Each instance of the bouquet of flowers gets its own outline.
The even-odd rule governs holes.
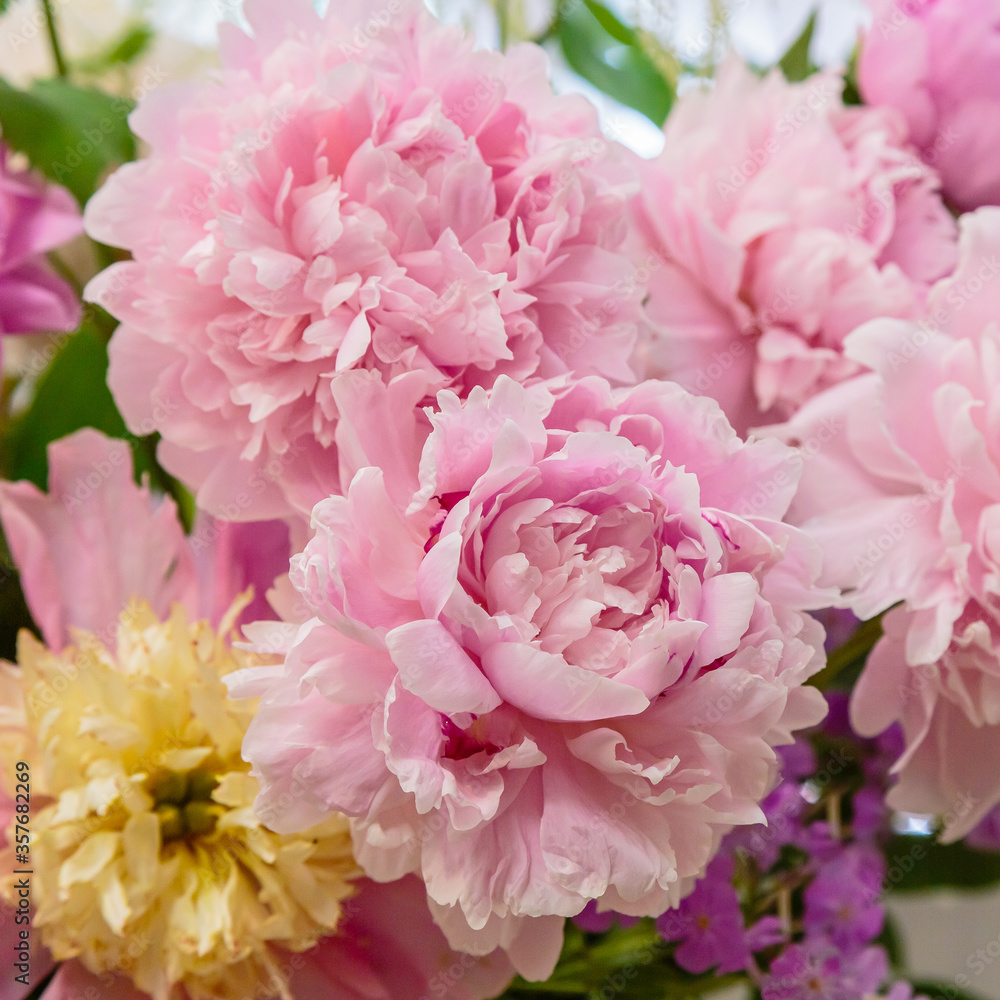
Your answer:
[[[62,28],[81,12],[55,0],[18,0],[4,16],[11,67],[0,66],[0,526],[0,933],[3,1000],[529,1000],[674,1000],[737,984],[761,1000],[974,998],[976,968],[946,984],[913,982],[883,899],[916,887],[1000,882],[1000,266],[1000,8],[994,0],[871,0],[870,24],[848,65],[820,70],[810,59],[814,17],[776,67],[748,65],[709,34],[699,58],[598,0],[559,0],[536,31],[523,5],[497,0],[498,49],[412,0],[250,0],[221,9],[217,54],[184,47],[161,25],[134,18],[72,50]],[[605,134],[590,99],[553,90],[549,57],[662,128],[663,152],[645,159]],[[13,54],[38,40],[52,64],[18,77]]]

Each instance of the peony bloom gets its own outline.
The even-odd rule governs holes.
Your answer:
[[[826,712],[820,691],[801,685],[823,663],[823,629],[803,610],[831,603],[831,595],[814,588],[819,554],[802,534],[780,522],[794,488],[794,453],[775,442],[740,442],[715,403],[663,382],[614,391],[601,378],[523,386],[503,376],[491,391],[440,392],[430,435],[409,480],[362,467],[344,496],[325,499],[314,511],[315,536],[293,561],[291,580],[317,617],[285,632],[286,662],[234,676],[231,691],[263,700],[243,748],[264,788],[257,808],[285,832],[302,829],[339,810],[351,816],[357,858],[370,876],[385,881],[411,871],[422,875],[435,915],[453,946],[476,954],[502,945],[521,974],[544,979],[558,958],[564,917],[581,913],[590,901],[628,915],[660,914],[690,890],[730,826],[761,821],[760,801],[772,787],[777,769],[774,749]],[[280,646],[277,628],[253,634],[261,650]]]
[[[73,330],[79,324],[81,308],[74,292],[46,263],[44,254],[79,235],[84,227],[75,201],[65,189],[46,182],[36,173],[10,168],[6,148],[0,142],[0,336],[7,334]]]
[[[223,592],[248,575],[267,581],[275,552],[266,550],[270,529],[256,529],[265,542],[263,573],[225,527],[215,539],[207,522],[186,540],[168,499],[157,504],[133,481],[128,445],[87,430],[49,446],[50,495],[24,483],[0,484],[0,517],[21,571],[28,604],[50,647],[23,632],[18,666],[0,666],[0,760],[26,760],[31,767],[33,939],[63,963],[45,995],[48,1000],[73,1000],[94,988],[112,1000],[330,997],[334,1000],[410,1000],[429,991],[452,1000],[480,1000],[501,991],[513,974],[502,952],[475,960],[453,953],[431,919],[423,886],[415,879],[384,887],[359,878],[345,818],[336,814],[296,834],[275,834],[251,808],[259,788],[239,750],[255,704],[229,700],[222,678],[260,659],[229,644],[228,636],[250,594],[238,599],[216,625],[193,619],[193,607],[215,608]],[[0,790],[4,873],[14,869],[10,785]],[[215,581],[209,572],[219,551],[237,557]],[[5,874],[7,902],[16,903],[16,884]],[[0,910],[5,941],[12,909]],[[1,994],[4,1000],[18,1000],[26,991]],[[41,955],[32,976],[44,972]]]
[[[786,417],[813,394],[858,372],[858,364],[843,355],[843,340],[858,324],[877,316],[917,318],[929,284],[950,271],[955,260],[955,226],[939,196],[936,175],[905,146],[905,127],[895,111],[843,107],[840,77],[823,73],[791,85],[776,72],[761,80],[733,60],[722,68],[713,91],[695,93],[681,100],[666,124],[666,149],[658,159],[644,164],[643,195],[637,203],[637,223],[663,258],[652,276],[647,312],[654,331],[640,348],[644,375],[675,378],[691,390],[716,397],[738,431]]]
[[[896,0],[870,0],[874,24],[862,44],[858,64],[858,82],[867,103],[899,109],[907,121],[910,138],[926,161],[939,171],[945,195],[962,211],[1000,202],[1000,131],[996,123],[1000,108],[1000,12],[991,0],[920,0],[903,4]]]
[[[71,641],[70,626],[87,629],[112,645],[121,611],[136,595],[148,602],[159,618],[168,616],[173,605],[180,602],[193,618],[204,617],[217,625],[240,593],[250,586],[257,591],[250,605],[260,616],[271,616],[265,596],[276,579],[286,574],[291,551],[287,526],[280,522],[232,525],[200,515],[191,537],[185,537],[172,498],[154,501],[146,487],[135,486],[129,445],[88,428],[49,445],[49,494],[44,493],[28,482],[0,483],[0,521],[21,577],[21,584],[34,619],[46,644],[57,652]],[[248,620],[245,610],[237,621]]]
[[[817,396],[778,432],[787,440],[807,441],[825,420],[841,428],[807,461],[792,515],[825,548],[824,581],[844,587],[846,604],[863,619],[901,603],[884,618],[884,632],[852,694],[851,719],[861,735],[873,735],[900,721],[907,745],[896,766],[900,780],[887,799],[897,809],[943,815],[947,838],[961,837],[1000,801],[1000,777],[994,764],[1000,745],[1000,625],[996,596],[1000,589],[997,519],[1000,512],[1000,448],[997,443],[997,415],[1000,411],[1000,209],[985,208],[961,219],[960,261],[954,275],[934,286],[928,300],[928,317],[915,324],[885,318],[867,324],[846,339],[846,355],[870,372]]]
[[[34,799],[49,803],[33,810],[31,843],[33,926],[56,961],[75,959],[93,973],[121,971],[154,1000],[173,999],[180,984],[192,1000],[267,996],[287,990],[276,950],[304,952],[335,930],[356,869],[345,819],[337,816],[297,835],[279,835],[264,828],[251,809],[258,788],[239,752],[254,704],[228,701],[222,677],[246,665],[251,655],[230,648],[222,636],[233,626],[238,604],[216,634],[206,622],[191,623],[180,604],[164,622],[143,602],[123,610],[112,649],[86,631],[75,632],[75,645],[53,653],[24,631],[19,642],[17,674],[24,705],[24,759],[30,761]],[[15,904],[14,876],[5,878],[8,903]],[[18,867],[8,850],[3,870]]]
[[[131,121],[152,154],[117,171],[87,206],[87,229],[95,238],[131,250],[135,260],[114,265],[91,282],[86,292],[123,322],[110,344],[110,385],[129,425],[151,424],[163,435],[159,458],[175,475],[197,488],[200,506],[245,521],[310,511],[315,503],[342,487],[338,473],[339,417],[354,404],[344,375],[370,372],[411,409],[445,386],[463,395],[505,373],[521,381],[571,371],[633,382],[628,364],[642,293],[622,245],[628,229],[624,206],[635,189],[630,154],[602,139],[594,110],[580,97],[553,97],[542,50],[526,44],[503,54],[479,51],[459,28],[437,25],[418,0],[336,2],[322,20],[305,0],[249,0],[245,9],[254,37],[223,25],[221,75],[204,86],[165,88],[142,100]],[[159,396],[172,404],[157,411],[150,400]]]

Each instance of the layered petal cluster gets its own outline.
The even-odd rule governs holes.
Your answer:
[[[121,611],[133,598],[140,597],[163,619],[177,602],[194,618],[205,617],[217,625],[241,591],[254,586],[255,596],[238,621],[249,620],[248,611],[256,611],[257,618],[273,615],[265,596],[276,579],[286,574],[291,552],[287,526],[280,521],[235,525],[200,516],[191,536],[185,536],[172,498],[153,498],[148,487],[135,484],[130,445],[87,428],[52,443],[48,449],[49,491],[46,495],[30,482],[0,482],[0,523],[16,564],[27,603],[47,645],[57,652],[71,641],[70,628],[86,629],[108,644],[113,644]]]
[[[222,676],[247,665],[250,655],[234,649],[206,623],[190,623],[181,605],[162,623],[147,603],[135,603],[122,611],[113,649],[88,632],[76,632],[75,644],[53,654],[25,631],[19,641],[17,678],[22,691],[24,750],[20,756],[30,763],[35,800],[48,803],[32,811],[31,844],[33,927],[57,961],[77,959],[93,973],[122,972],[153,1000],[170,1000],[181,985],[190,999],[266,997],[288,989],[276,949],[305,952],[338,927],[341,901],[351,893],[350,881],[357,873],[345,818],[337,816],[297,835],[279,835],[264,828],[251,809],[258,787],[239,751],[254,704],[228,701]],[[16,903],[16,877],[7,875],[2,888],[9,904]],[[18,867],[9,849],[4,856],[6,872]],[[232,629],[236,607],[221,628]]]
[[[208,85],[167,87],[144,98],[130,121],[151,154],[114,174],[87,207],[87,231],[99,240],[131,250],[134,260],[113,265],[90,283],[86,295],[123,321],[111,344],[110,384],[128,424],[153,426],[163,435],[158,456],[167,468],[195,488],[203,508],[239,521],[303,512],[339,488],[338,419],[353,403],[341,376],[356,370],[370,372],[413,406],[447,386],[460,395],[505,373],[521,381],[569,371],[634,382],[629,362],[643,290],[622,247],[627,233],[625,206],[637,187],[631,153],[602,139],[594,109],[581,97],[553,97],[542,50],[526,44],[505,54],[478,51],[460,28],[438,25],[416,0],[337,2],[322,20],[306,0],[250,0],[245,7],[252,38],[228,24],[222,29],[222,72]]]
[[[858,63],[858,84],[867,103],[897,108],[906,119],[911,139],[925,160],[939,171],[945,194],[962,210],[1000,203],[1000,128],[996,127],[1000,104],[1000,13],[990,0],[924,0],[905,4],[894,0],[869,0],[874,21],[861,47]]]
[[[46,182],[40,175],[10,167],[6,147],[0,144],[0,334],[74,330],[80,320],[80,304],[72,288],[55,273],[45,260],[44,254],[77,236],[83,231],[83,222],[75,200],[64,188]]]
[[[630,915],[660,914],[688,892],[729,828],[763,818],[758,804],[774,784],[777,746],[826,712],[820,691],[801,685],[823,663],[823,630],[805,611],[831,602],[831,593],[817,590],[818,549],[781,520],[794,489],[794,453],[775,441],[743,443],[715,403],[666,382],[615,390],[599,377],[522,386],[503,376],[490,392],[477,387],[464,399],[442,390],[408,497],[376,467],[361,468],[344,496],[328,498],[314,510],[315,536],[293,563],[291,580],[317,616],[297,629],[286,628],[286,662],[234,676],[230,689],[263,699],[243,748],[264,788],[257,809],[279,830],[299,830],[338,810],[352,817],[356,856],[369,875],[384,881],[412,871],[423,877],[437,919],[455,947],[477,954],[502,945],[521,974],[543,979],[558,957],[563,917],[578,914],[591,902]],[[275,626],[262,626],[262,648],[276,649]]]
[[[680,101],[666,124],[666,147],[660,158],[645,165],[637,222],[660,257],[651,279],[647,311],[654,330],[642,349],[642,372],[648,377],[672,377],[693,391],[716,397],[738,431],[788,416],[812,394],[859,371],[857,363],[843,355],[843,339],[862,322],[880,316],[917,318],[930,283],[950,272],[955,260],[955,226],[940,197],[936,176],[905,143],[905,124],[891,109],[845,107],[841,100],[842,78],[821,73],[791,85],[776,71],[762,80],[734,60],[723,67],[712,91],[694,93]]]
[[[46,943],[62,963],[45,994],[49,1000],[69,1000],[99,994],[113,1000],[195,1000],[206,997],[390,1000],[428,995],[456,1000],[477,1000],[500,993],[514,973],[502,952],[475,958],[454,952],[432,920],[422,883],[413,877],[384,886],[359,877],[345,819],[336,815],[293,835],[274,833],[251,808],[258,787],[239,751],[254,703],[229,701],[221,678],[260,659],[231,646],[227,638],[250,594],[222,613],[216,628],[194,618],[200,606],[213,617],[223,595],[252,581],[268,586],[280,561],[283,525],[220,525],[201,518],[186,539],[169,500],[157,500],[133,482],[129,446],[86,429],[49,447],[49,495],[26,483],[0,483],[0,518],[22,576],[27,603],[50,648],[23,632],[19,667],[0,666],[0,759],[30,766],[31,974],[27,986],[6,977],[0,998],[17,1000],[29,994],[52,965]],[[0,905],[0,938],[13,956],[20,936],[15,857],[14,767],[6,767],[0,792],[0,841],[9,905]],[[243,534],[252,529],[259,543],[255,558]]]
[[[885,637],[876,646],[852,696],[852,719],[858,731],[869,736],[901,721],[907,746],[897,765],[901,779],[888,798],[897,808],[943,815],[948,837],[963,836],[1000,800],[1000,780],[993,764],[1000,749],[1000,483],[1000,209],[984,208],[961,219],[960,261],[953,276],[935,285],[928,298],[928,317],[916,324],[886,319],[868,323],[848,338],[845,354],[870,372],[816,397],[779,431],[788,440],[805,441],[823,421],[838,428],[806,463],[792,515],[825,548],[824,581],[844,587],[847,604],[863,619],[900,604],[884,618]]]

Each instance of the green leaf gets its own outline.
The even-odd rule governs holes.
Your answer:
[[[809,50],[816,24],[816,13],[812,12],[803,31],[781,59],[779,64],[787,80],[791,82],[801,81],[819,69],[810,61]]]
[[[40,632],[33,621],[22,591],[18,574],[1,531],[0,532],[0,658],[10,661],[16,660],[17,635],[22,628],[27,628],[40,638]]]
[[[673,102],[674,90],[644,48],[640,34],[620,21],[611,11],[595,0],[566,0],[560,8],[556,32],[564,55],[572,69],[606,94],[644,114],[659,126],[664,122]]]
[[[983,1000],[981,995],[957,989],[955,982],[951,981],[946,983],[932,980],[908,980],[913,987],[914,994],[924,994],[932,1000]]]
[[[809,683],[823,690],[830,688],[836,680],[843,680],[845,676],[854,679],[863,667],[867,657],[876,643],[882,636],[882,613],[873,618],[861,623],[847,641],[829,653],[825,667],[809,679]]]
[[[887,952],[891,967],[899,969],[905,966],[905,958],[902,942],[896,924],[887,911],[882,929],[874,943],[881,945]]]
[[[1000,883],[1000,853],[973,850],[960,842],[944,845],[930,838],[900,835],[892,838],[885,849],[887,864],[886,887],[894,892],[924,891],[930,889],[945,887],[971,889],[980,889]]]
[[[126,65],[134,61],[147,50],[155,37],[155,32],[149,24],[142,22],[129,26],[124,32],[102,51],[83,60],[74,61],[74,70],[88,73],[99,73],[114,65]]]
[[[6,12],[10,4],[11,0],[0,0],[0,15]]]
[[[83,206],[111,167],[134,158],[136,154],[135,139],[128,127],[127,116],[133,106],[132,101],[97,90],[77,87],[61,79],[38,81],[28,90],[19,90],[0,78],[0,129],[7,144],[25,154],[32,165],[52,180],[67,187]]]
[[[862,105],[864,102],[860,93],[857,81],[857,64],[860,46],[855,46],[850,58],[844,78],[844,88],[842,97],[844,105]]]
[[[626,45],[631,45],[635,43],[635,32],[616,17],[610,10],[594,0],[583,0],[584,3],[597,20],[601,26],[611,37]]]
[[[47,489],[48,468],[46,448],[48,444],[83,427],[93,427],[112,437],[123,438],[131,442],[137,476],[144,472],[149,473],[154,486],[166,492],[167,485],[152,459],[149,439],[139,439],[129,434],[106,384],[108,354],[103,340],[87,322],[79,331],[68,337],[39,382],[35,396],[29,408],[9,425],[3,445],[4,477],[11,480],[28,479],[41,489]]]

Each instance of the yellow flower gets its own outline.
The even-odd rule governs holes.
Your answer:
[[[0,690],[19,680],[21,700],[5,698],[6,714],[0,717],[0,745],[14,748],[12,716],[23,720],[17,755],[32,762],[33,813],[31,817],[34,925],[57,960],[78,958],[94,973],[121,970],[156,1000],[178,997],[181,986],[193,1000],[287,995],[280,951],[304,951],[335,929],[356,870],[346,820],[338,816],[298,835],[279,835],[262,827],[251,809],[258,787],[239,751],[256,706],[253,701],[230,701],[221,677],[254,661],[253,655],[231,647],[225,639],[245,601],[234,606],[216,634],[206,622],[191,623],[180,605],[161,623],[145,603],[133,603],[119,618],[116,650],[110,651],[88,633],[74,633],[75,645],[54,654],[25,631],[19,639],[18,669],[6,664]],[[18,867],[0,859],[4,871]]]

